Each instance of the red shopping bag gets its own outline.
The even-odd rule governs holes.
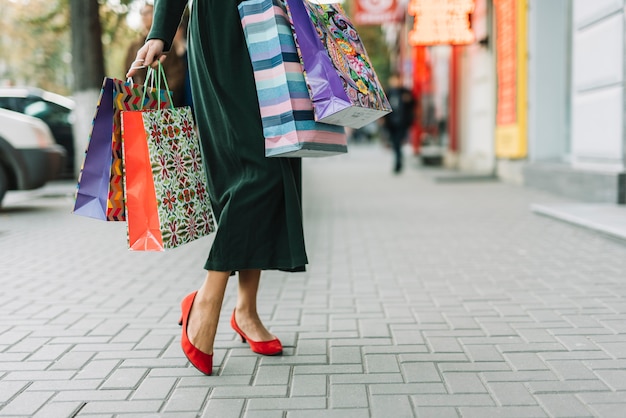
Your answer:
[[[84,160],[79,177],[73,213],[79,215],[109,221],[125,221],[125,213],[123,189],[122,164],[121,124],[120,115],[123,110],[153,109],[158,106],[163,107],[170,106],[170,98],[165,91],[149,88],[147,84],[139,85],[108,77],[104,79]]]
[[[208,192],[207,177],[190,107],[183,107],[148,111],[124,111],[121,116],[125,187],[129,249],[143,251],[161,251],[179,246],[207,235],[215,230],[215,223]]]

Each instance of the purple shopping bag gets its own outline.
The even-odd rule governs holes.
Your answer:
[[[155,89],[148,86],[147,82],[143,85],[108,77],[104,79],[83,164],[79,177],[73,214],[109,221],[125,221],[125,205],[124,198],[121,132],[121,112],[125,110],[156,109],[159,105],[163,108],[170,105],[170,99],[165,90]]]
[[[352,23],[348,18],[340,4],[319,4],[306,0],[287,0],[288,11],[294,27],[299,51],[305,71],[305,76],[313,103],[316,121],[358,129],[391,112],[391,108],[362,42]]]
[[[113,98],[114,80],[110,78],[105,78],[100,95],[95,117],[94,117],[92,130],[80,175],[76,193],[76,198],[73,213],[84,216],[103,220],[107,220],[107,213],[113,145],[112,138],[114,130],[113,120],[114,114]]]

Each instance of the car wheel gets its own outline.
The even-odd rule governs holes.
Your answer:
[[[0,166],[0,206],[1,208],[3,198],[5,194],[8,189],[8,180],[5,172],[2,166]]]

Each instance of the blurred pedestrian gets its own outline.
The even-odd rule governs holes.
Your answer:
[[[186,104],[185,97],[186,64],[184,58],[175,53],[169,55],[170,59],[163,63],[163,67],[167,78],[168,87],[172,93],[172,98],[174,106],[182,106]],[[140,11],[142,26],[142,33],[136,40],[131,43],[128,49],[125,62],[126,69],[132,67],[136,56],[137,50],[145,44],[147,36],[151,28],[153,22],[154,6],[146,1]],[[133,77],[133,81],[138,84],[143,84],[147,73],[147,69],[141,69],[136,71]]]
[[[252,67],[241,24],[236,1],[210,0],[194,0],[190,12],[188,47],[189,65],[196,119],[208,174],[210,199],[219,224],[205,266],[208,272],[205,280],[198,290],[185,297],[182,303],[182,348],[191,363],[204,374],[211,374],[214,342],[226,286],[230,275],[238,272],[238,294],[236,306],[231,317],[231,326],[256,353],[267,355],[282,354],[281,341],[266,329],[257,313],[257,294],[262,270],[303,271],[307,263],[302,224],[301,197],[301,161],[297,158],[265,158],[264,139]],[[166,59],[164,53],[172,48],[172,44],[179,21],[187,2],[182,0],[158,0],[155,5],[153,26],[146,43],[137,52],[133,65],[157,66],[156,60]],[[132,68],[127,75],[132,76],[138,71]]]
[[[394,153],[394,164],[393,171],[397,174],[401,172],[403,167],[403,157],[402,148],[407,139],[408,131],[413,121],[415,101],[411,92],[406,88],[402,84],[401,78],[396,74],[392,74],[388,81],[387,96],[393,111],[384,118],[383,124]]]

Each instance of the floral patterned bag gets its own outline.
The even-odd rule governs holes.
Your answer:
[[[295,30],[296,41],[305,72],[305,76],[312,100],[316,121],[358,129],[391,112],[391,108],[362,42],[357,32],[340,4],[317,4],[310,0],[286,0],[289,15]]]
[[[207,235],[215,230],[214,218],[208,194],[206,173],[191,111],[188,107],[146,111],[125,111],[121,114],[125,186],[129,249],[141,251],[160,251],[177,247]]]

